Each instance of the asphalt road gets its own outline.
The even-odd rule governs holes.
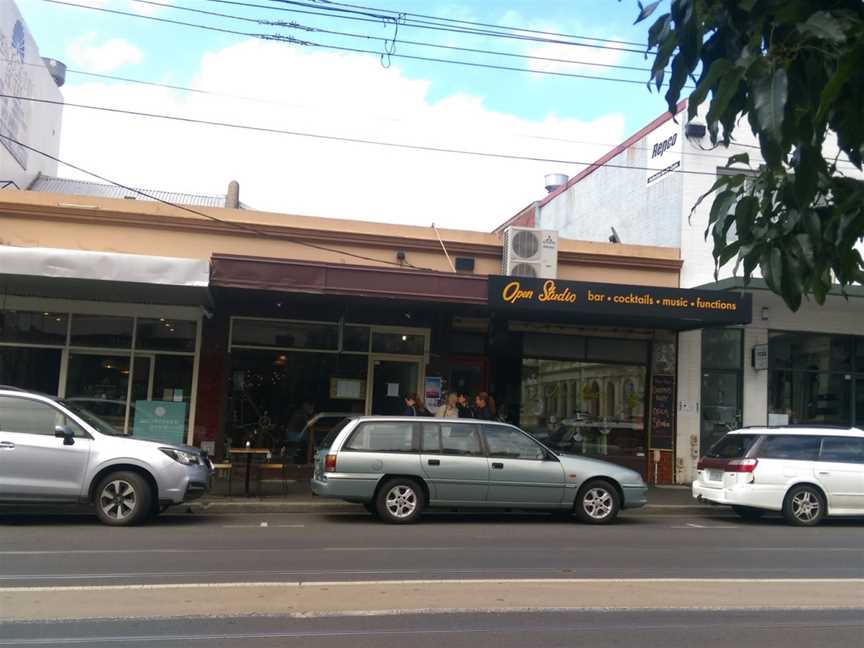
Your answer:
[[[497,648],[591,647],[636,646],[643,648],[667,648],[671,646],[713,648],[759,646],[763,648],[794,648],[798,647],[845,648],[864,645],[864,619],[859,611],[742,611],[717,613],[712,611],[568,612],[414,615],[301,619],[263,618],[158,620],[0,625],[0,646],[82,646],[93,647],[121,645],[127,648],[162,646],[206,646],[210,648],[405,648],[439,648],[444,643],[450,648],[476,648],[487,645]]]
[[[108,528],[88,516],[0,515],[0,587],[204,582],[496,578],[864,578],[864,522],[857,520],[830,521],[817,528],[789,528],[778,518],[750,524],[720,513],[693,515],[627,514],[611,526],[588,526],[543,515],[430,515],[417,525],[395,526],[379,523],[363,513],[264,513],[220,515],[186,514],[179,511],[137,528]]]

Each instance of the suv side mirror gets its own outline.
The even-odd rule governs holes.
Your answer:
[[[58,438],[63,438],[64,440],[63,445],[74,445],[74,438],[75,434],[71,427],[63,425],[56,425],[55,428],[54,436]]]

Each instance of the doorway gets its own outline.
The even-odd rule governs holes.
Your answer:
[[[371,405],[369,413],[373,415],[395,416],[402,415],[404,408],[403,398],[406,394],[420,392],[421,365],[419,359],[384,359],[373,356],[370,361],[372,366],[371,397],[367,401]]]

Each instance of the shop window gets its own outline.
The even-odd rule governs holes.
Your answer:
[[[195,321],[177,320],[166,318],[154,318],[150,319],[140,318],[137,321],[136,348],[144,350],[188,352],[195,352],[197,325]]]
[[[22,347],[14,346],[0,346],[0,385],[8,385],[52,395],[58,394],[61,359],[62,353],[60,349]]]
[[[7,342],[56,345],[65,345],[67,336],[68,314],[62,313],[15,311],[0,311],[0,342]]]
[[[126,407],[130,368],[130,357],[102,354],[70,353],[66,391],[66,398],[81,407],[93,411],[98,410],[100,418],[117,430],[121,432],[125,429]]]
[[[587,360],[594,362],[617,362],[646,364],[648,357],[648,346],[646,341],[642,340],[622,339],[587,338]]]
[[[526,333],[523,339],[523,355],[527,357],[535,357],[556,358],[576,360],[584,360],[586,356],[586,342],[584,337],[564,335],[545,335],[533,333]]]
[[[238,318],[233,320],[232,337],[232,345],[292,349],[327,350],[338,351],[338,326],[334,324],[272,320],[261,320]]]
[[[370,345],[370,328],[363,326],[352,326],[348,325],[343,327],[343,333],[342,350],[352,352],[368,352]]]
[[[702,360],[700,447],[704,450],[710,448],[728,432],[740,428],[742,424],[743,352],[743,329],[705,329],[702,333]]]
[[[109,348],[127,349],[132,347],[133,318],[122,317],[99,315],[90,315],[74,314],[72,318],[70,344],[76,347]]]
[[[777,425],[814,423],[847,426],[852,423],[852,393],[854,382],[849,374],[835,374],[824,372],[797,372],[776,370],[769,373],[769,424]]]
[[[379,353],[409,355],[424,355],[426,336],[406,333],[379,332],[374,332],[372,338],[372,352]]]
[[[852,369],[853,357],[855,353],[855,339],[850,336],[838,336],[803,333],[772,333],[769,342],[769,362],[771,367],[777,369],[789,369],[799,371],[847,371]]]
[[[462,332],[452,332],[448,338],[449,352],[472,355],[481,355],[485,353],[486,336],[482,334]]]
[[[702,339],[702,362],[703,368],[736,370],[741,368],[742,364],[741,329],[704,329]]]

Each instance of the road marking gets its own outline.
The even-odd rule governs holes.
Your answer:
[[[267,521],[256,524],[247,524],[225,525],[221,525],[221,528],[243,529],[254,528],[268,528],[271,526]],[[271,525],[275,528],[305,528],[305,525],[301,524],[286,524],[282,525]]]
[[[418,579],[396,580],[332,581],[280,581],[205,583],[171,583],[149,584],[62,586],[58,587],[45,586],[0,587],[0,593],[47,592],[87,592],[143,590],[208,589],[291,588],[354,587],[396,585],[405,586],[428,585],[472,585],[495,584],[503,585],[528,584],[570,584],[575,585],[598,584],[801,584],[864,584],[864,578],[588,578],[550,578],[494,579]]]

